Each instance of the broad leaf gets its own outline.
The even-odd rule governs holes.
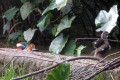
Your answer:
[[[75,40],[70,40],[68,44],[69,45],[66,45],[65,51],[65,55],[73,55],[75,50],[76,46]]]
[[[37,25],[38,28],[39,26],[40,31],[43,32],[50,23],[50,18],[54,16],[50,13],[45,16],[41,17],[41,19]]]
[[[5,12],[5,16],[9,22],[10,21],[11,21],[16,13],[19,9],[19,8],[14,7],[10,9],[9,9]]]
[[[87,46],[80,45],[77,49],[77,56],[80,56],[81,55],[81,51]]]
[[[28,30],[24,31],[24,39],[28,42],[33,38],[34,34],[37,29],[33,29],[29,28]]]
[[[49,50],[51,53],[58,54],[61,52],[65,45],[67,41],[69,36],[67,36],[64,38],[63,39],[63,34],[61,34],[53,40],[50,45]]]
[[[17,34],[13,32],[13,33],[10,34],[8,38],[10,40],[15,40],[18,36],[19,35],[15,35]]]
[[[49,73],[45,79],[46,80],[69,80],[70,70],[70,64],[66,61],[64,62],[63,63],[59,65]]]
[[[57,24],[54,24],[56,25],[52,28],[51,32],[53,36],[55,36],[57,29]]]
[[[63,12],[64,14],[68,14],[70,11],[73,5],[72,2],[72,0],[69,0],[66,6],[59,11]]]
[[[110,10],[109,12],[104,11],[106,10],[101,10],[99,14],[98,15],[95,20],[95,24],[98,26],[101,26],[101,28],[99,28],[95,31],[107,31],[109,34],[111,31],[116,25],[117,20],[118,16],[117,5],[114,5]]]
[[[27,3],[24,3],[20,9],[22,19],[25,20],[32,11],[32,6],[30,2],[25,2]]]
[[[42,15],[46,14],[47,12],[56,8],[59,10],[64,7],[65,7],[68,1],[69,0],[52,0],[49,6],[43,11]]]
[[[5,34],[6,30],[9,30],[10,28],[11,21],[10,23],[10,21],[6,21],[8,22],[4,25],[3,30],[3,34]]]
[[[9,40],[13,40],[13,41],[19,37],[20,36],[24,34],[20,31],[16,32],[14,32],[10,34],[8,38]]]
[[[63,30],[67,28],[70,28],[71,26],[72,21],[75,19],[75,16],[71,17],[73,18],[68,19],[68,16],[65,16],[61,21],[59,25],[58,26],[57,31],[55,35],[56,36]]]

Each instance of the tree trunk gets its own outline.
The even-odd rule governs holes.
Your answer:
[[[0,70],[2,70],[4,63],[7,63],[11,61],[12,60],[14,64],[15,69],[18,65],[25,65],[26,68],[25,69],[26,74],[30,73],[34,71],[40,70],[47,67],[55,65],[65,60],[68,60],[76,57],[71,56],[66,56],[53,54],[49,53],[37,52],[32,52],[21,50],[12,49],[6,48],[0,48]],[[96,67],[92,65],[94,65],[98,62],[99,58],[91,58],[90,56],[90,59],[86,57],[85,56],[82,60],[82,58],[78,60],[74,60],[69,62],[71,66],[70,69],[71,69],[70,80],[77,80],[85,78],[86,76],[91,74],[93,73],[88,70],[91,70],[95,72],[101,67]],[[31,77],[32,80],[44,80],[45,76],[52,70],[48,70],[41,73],[40,73]],[[80,73],[84,71],[88,72],[87,73],[86,75],[84,74],[82,74]],[[101,62],[100,66],[102,64]]]

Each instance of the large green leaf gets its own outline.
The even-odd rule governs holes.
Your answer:
[[[25,2],[20,9],[22,19],[25,20],[32,11],[32,6],[30,2]]]
[[[75,40],[70,40],[68,44],[69,45],[66,45],[65,51],[65,55],[73,55],[75,50],[76,46]]]
[[[75,16],[71,17],[73,18],[68,19],[68,16],[65,16],[61,21],[59,25],[58,26],[57,31],[55,35],[56,36],[63,30],[67,28],[70,28],[71,26],[72,21],[75,19]]]
[[[28,30],[24,31],[24,39],[28,42],[33,38],[34,34],[37,29],[33,29],[29,28]]]
[[[61,34],[53,40],[50,45],[49,50],[51,53],[58,54],[61,52],[65,45],[67,41],[69,36],[67,36],[64,38],[63,39],[63,34]]]
[[[68,1],[69,0],[52,0],[49,6],[43,11],[42,15],[46,14],[47,12],[56,8],[59,10],[64,7],[65,7]]]
[[[38,28],[39,26],[40,31],[43,32],[50,23],[50,18],[52,18],[54,16],[50,13],[45,16],[41,17],[41,19],[37,25]]]
[[[77,56],[80,56],[81,55],[81,51],[87,46],[80,45],[77,49]]]
[[[46,80],[69,80],[70,70],[70,64],[66,61],[64,62],[63,63],[59,65],[49,73],[45,79]]]
[[[114,5],[110,10],[109,12],[104,11],[106,10],[101,10],[99,14],[98,15],[95,20],[95,24],[98,26],[102,26],[95,31],[107,31],[109,34],[111,31],[116,25],[117,20],[118,16],[117,5]]]
[[[9,30],[10,28],[11,21],[10,23],[10,21],[6,21],[8,22],[4,25],[3,30],[3,34],[5,34],[6,30]]]
[[[22,31],[17,31],[19,32],[14,32],[10,34],[8,38],[9,40],[13,40],[13,41],[19,37],[19,36],[23,35]]]
[[[9,9],[5,12],[5,16],[9,22],[10,21],[11,21],[16,13],[19,9],[19,8],[14,7],[10,9]]]

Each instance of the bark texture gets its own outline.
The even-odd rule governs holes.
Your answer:
[[[19,65],[24,65],[26,66],[25,70],[26,74],[35,71],[51,66],[59,63],[63,61],[64,60],[66,60],[71,59],[76,57],[70,56],[66,56],[53,54],[49,53],[37,52],[32,52],[20,50],[13,49],[7,48],[0,48],[0,70],[2,70],[4,63],[7,63],[12,60],[14,64],[14,67],[18,68],[16,67]],[[88,75],[92,74],[93,73],[89,70],[95,71],[94,72],[98,70],[100,67],[99,68],[94,66],[98,61],[97,60],[89,59],[83,59],[85,58],[77,60],[71,61],[70,60],[71,69],[70,80],[76,80],[83,79]],[[32,80],[44,80],[45,76],[51,71],[49,70],[47,71],[42,72],[44,73],[40,73],[31,77]],[[104,64],[101,63],[99,66]],[[84,72],[86,71],[86,72],[84,75],[83,72]]]

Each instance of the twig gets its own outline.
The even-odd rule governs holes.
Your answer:
[[[76,57],[71,59],[65,60],[64,60],[61,62],[55,65],[45,68],[41,70],[40,70],[27,74],[26,75],[15,78],[10,79],[12,80],[16,80],[25,78],[30,76],[35,75],[39,73],[42,73],[43,72],[54,68],[65,61],[69,61],[68,62],[80,59],[89,59],[98,60],[98,61],[102,59],[100,58],[93,57],[83,56],[79,56],[81,57]]]
[[[120,54],[120,51],[113,53],[108,55],[96,64],[95,66],[104,61],[105,61],[105,59],[113,55]]]
[[[113,80],[114,80],[113,76],[110,71],[110,75],[112,79]]]
[[[119,66],[120,66],[120,64],[119,64],[115,67],[114,65],[120,62],[120,57],[119,57],[115,59],[110,62],[107,63],[109,64],[106,64],[103,68],[96,72],[92,74],[92,75],[85,79],[85,80],[89,80],[97,75],[102,72],[108,69],[113,69]]]
[[[75,38],[75,41],[80,40],[95,40],[100,38]],[[119,40],[114,40],[108,39],[109,41],[116,42],[120,42]]]
[[[56,22],[61,16],[61,11],[59,15],[60,16],[56,17],[58,18],[50,22],[52,23]]]
[[[12,28],[10,29],[9,34],[10,34],[13,29],[18,25],[23,23],[25,22],[19,22],[15,24],[14,24]]]
[[[3,43],[0,43],[0,44],[5,46],[6,49],[7,47],[8,46]]]

